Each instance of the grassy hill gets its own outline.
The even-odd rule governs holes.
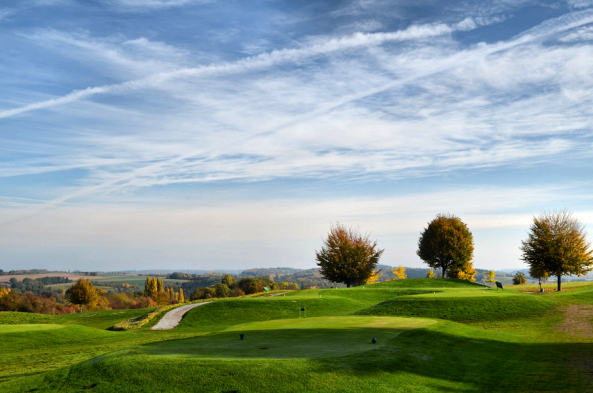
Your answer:
[[[471,392],[592,391],[589,379],[593,339],[586,327],[590,320],[587,311],[593,301],[593,286],[582,286],[575,290],[558,293],[529,294],[513,290],[501,291],[453,279],[405,279],[351,288],[297,291],[278,296],[220,300],[196,308],[189,312],[178,327],[169,331],[153,331],[147,328],[126,333],[104,330],[122,320],[141,314],[148,310],[116,310],[55,316],[0,312],[0,391],[121,392],[263,392],[353,392],[368,391]],[[297,318],[302,307],[307,310],[307,318]]]

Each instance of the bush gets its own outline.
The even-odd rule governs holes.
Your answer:
[[[519,271],[516,274],[513,278],[513,285],[521,285],[526,284],[526,278],[524,273]]]
[[[73,306],[58,304],[54,300],[34,295],[29,293],[23,294],[13,291],[12,291],[0,297],[0,311],[11,311],[35,313],[50,314],[52,315],[57,314],[72,313],[76,311]]]
[[[219,298],[221,298],[230,297],[232,293],[231,289],[225,284],[221,283],[222,284],[218,284],[213,287],[215,290],[215,296]]]
[[[239,281],[237,285],[244,293],[249,294],[259,293],[264,291],[264,287],[267,287],[272,290],[279,288],[276,283],[269,279],[264,277],[251,277],[249,278],[245,278]]]

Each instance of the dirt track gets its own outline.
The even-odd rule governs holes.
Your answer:
[[[205,302],[203,303],[191,304],[189,305],[178,307],[164,315],[162,319],[151,329],[154,330],[168,330],[173,328],[177,326],[180,322],[184,315],[193,308],[207,304],[211,302]]]

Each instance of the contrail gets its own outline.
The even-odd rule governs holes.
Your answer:
[[[94,87],[74,91],[62,97],[39,102],[8,110],[0,111],[0,119],[39,109],[43,109],[73,102],[92,96],[100,94],[113,94],[155,86],[169,80],[187,77],[200,77],[216,75],[220,76],[252,71],[267,68],[279,64],[295,61],[314,56],[361,47],[374,46],[380,45],[386,42],[393,42],[428,38],[450,33],[455,30],[444,24],[430,24],[432,25],[412,26],[405,30],[387,33],[357,33],[348,37],[331,39],[324,42],[297,49],[284,49],[249,57],[236,61],[192,68],[186,68],[154,74],[148,77],[117,84]]]

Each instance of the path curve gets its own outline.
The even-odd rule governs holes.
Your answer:
[[[168,330],[173,328],[177,326],[180,322],[184,315],[192,309],[196,307],[211,303],[212,302],[204,302],[202,303],[192,304],[178,307],[170,311],[164,315],[161,319],[151,330]]]

